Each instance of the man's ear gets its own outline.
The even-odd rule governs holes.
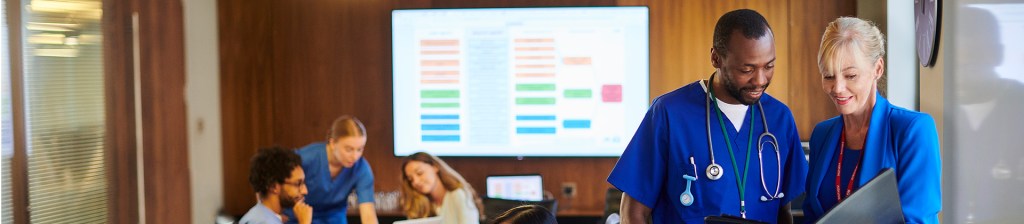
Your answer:
[[[711,48],[711,50],[710,54],[713,67],[717,69],[717,68],[721,68],[721,58],[714,48]]]
[[[281,190],[281,186],[283,186],[279,183],[276,183],[268,189],[268,193],[271,194],[280,194]]]

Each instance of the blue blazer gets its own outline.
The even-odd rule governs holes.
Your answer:
[[[884,168],[893,168],[896,173],[898,189],[903,212],[907,223],[938,223],[938,213],[941,209],[941,166],[939,141],[935,124],[930,115],[894,106],[881,96],[877,94],[870,121],[861,168],[861,174],[857,182],[858,187],[866,183]],[[842,132],[843,122],[840,115],[817,124],[813,131],[810,142],[809,171],[805,190],[808,194],[803,206],[806,220],[812,222],[820,218],[829,208],[823,208],[818,198],[820,185],[834,185],[834,179],[825,179],[826,169],[834,169],[831,165]]]

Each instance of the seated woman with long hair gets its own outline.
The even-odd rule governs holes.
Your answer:
[[[418,152],[405,158],[402,164],[402,170],[401,207],[406,216],[410,219],[440,216],[443,223],[479,223],[480,215],[481,201],[469,183],[442,160],[437,157],[424,152]]]

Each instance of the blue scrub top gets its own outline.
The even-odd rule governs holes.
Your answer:
[[[724,168],[724,175],[718,180],[709,180],[704,172],[711,162],[707,138],[706,105],[706,93],[698,81],[658,97],[652,104],[636,132],[608,178],[608,182],[651,209],[654,223],[703,223],[704,217],[724,214],[740,216],[740,199],[734,170],[720,125],[715,115],[711,114],[710,130],[714,145],[715,161]],[[781,161],[777,161],[775,151],[768,149],[762,152],[765,185],[773,194],[777,188],[786,195],[780,199],[763,202],[759,197],[768,195],[762,186],[757,144],[751,148],[745,195],[747,218],[776,223],[779,208],[802,193],[807,169],[807,165],[792,114],[786,106],[766,93],[760,100],[764,107],[769,128],[778,139]],[[738,166],[744,167],[749,131],[753,127],[755,142],[765,128],[761,120],[761,113],[756,105],[751,105],[747,110],[755,110],[752,117],[747,112],[741,129],[737,131],[724,114],[726,129],[733,144]],[[683,206],[679,199],[687,184],[682,175],[690,175],[698,178],[690,188],[695,200],[690,206]],[[690,157],[694,157],[696,172],[690,162]],[[781,181],[779,177],[779,164],[781,164]]]
[[[366,202],[374,202],[374,178],[370,165],[364,158],[360,158],[351,168],[343,168],[335,178],[331,179],[325,143],[319,142],[302,147],[295,152],[304,160],[302,166],[305,173],[305,180],[308,191],[304,201],[314,209],[312,223],[316,224],[321,223],[347,223],[347,217],[348,195],[355,190],[358,204]],[[295,223],[294,214],[290,208],[285,208],[284,212],[289,218],[288,223]]]
[[[909,110],[892,105],[882,95],[876,95],[876,101],[873,108],[863,155],[859,176],[855,185],[859,187],[868,182],[884,168],[893,168],[897,177],[897,184],[906,223],[938,223],[938,214],[941,209],[941,164],[939,142],[934,120],[927,114]],[[817,124],[813,131],[810,143],[810,171],[807,178],[807,187],[808,195],[818,195],[822,185],[828,185],[834,189],[834,171],[829,178],[827,170],[835,170],[834,160],[843,126],[842,118],[838,116]],[[803,207],[806,221],[811,222],[815,221],[825,214],[832,206],[826,206],[819,197],[807,197]]]

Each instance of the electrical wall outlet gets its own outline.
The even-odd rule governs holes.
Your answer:
[[[563,182],[561,188],[563,197],[568,198],[572,198],[576,196],[577,190],[577,186],[575,182]]]

